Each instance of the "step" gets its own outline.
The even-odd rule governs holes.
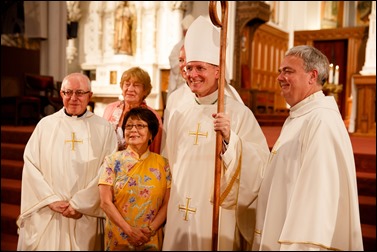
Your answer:
[[[4,143],[9,143],[26,144],[35,128],[35,125],[27,126],[10,126],[2,125],[1,128],[1,142]]]
[[[3,233],[1,233],[1,251],[17,251],[17,249],[18,235],[14,235]]]
[[[16,160],[22,161],[23,160],[23,156],[25,147],[25,145],[23,144],[5,143],[1,143],[1,159]]]
[[[376,194],[376,173],[362,172],[358,172],[356,173],[357,177],[357,181],[358,193],[359,195],[370,196],[375,196]]]
[[[1,178],[1,202],[4,203],[11,204],[20,205],[21,201],[21,180],[20,180]]]
[[[19,234],[17,232],[18,228],[16,224],[16,221],[20,213],[20,207],[19,205],[15,205],[3,203],[1,203],[1,229],[2,233],[11,234],[11,235],[15,235]]]
[[[287,113],[272,113],[274,114],[268,113],[264,113],[266,114],[260,113],[256,113],[254,114],[260,126],[267,126],[282,127],[282,126],[288,115]]]
[[[376,251],[376,225],[361,224],[362,234],[363,237],[364,251]]]
[[[365,224],[376,225],[376,197],[370,196],[365,196],[359,195],[358,200],[359,198],[359,204],[360,220],[362,224]]]
[[[1,176],[2,178],[17,179],[21,180],[22,178],[22,173],[24,161],[3,159],[2,158],[1,162]]]

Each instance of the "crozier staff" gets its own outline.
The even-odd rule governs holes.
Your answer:
[[[221,28],[220,37],[220,74],[220,78],[218,82],[218,104],[217,113],[221,113],[224,112],[224,96],[225,68],[226,50],[227,32],[228,10],[228,6],[226,1],[221,1],[222,18],[221,23],[218,19],[216,5],[216,1],[210,1],[209,12],[212,23],[216,26]],[[215,167],[214,184],[214,202],[213,213],[212,236],[212,250],[216,251],[218,246],[219,207],[220,201],[220,188],[221,166],[221,158],[222,144],[223,138],[219,130],[216,133]]]

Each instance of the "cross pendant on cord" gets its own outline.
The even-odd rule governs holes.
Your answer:
[[[191,131],[190,130],[189,135],[191,135],[195,136],[195,140],[194,145],[198,145],[198,140],[199,136],[203,136],[207,137],[208,136],[208,132],[199,132],[200,127],[200,123],[198,123],[198,125],[197,130],[193,132]]]
[[[75,134],[76,133],[72,132],[72,139],[70,140],[65,140],[65,143],[70,142],[72,143],[72,149],[70,150],[74,151],[74,144],[77,143],[83,143],[83,141],[81,140],[75,140]]]
[[[188,221],[188,213],[191,212],[195,213],[196,212],[196,208],[190,208],[189,205],[189,201],[192,199],[187,197],[186,206],[180,205],[179,205],[178,209],[181,210],[182,210],[186,213],[185,214],[184,220],[187,221]]]

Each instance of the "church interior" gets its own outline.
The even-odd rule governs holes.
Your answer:
[[[170,71],[169,55],[173,47],[182,37],[181,21],[186,15],[208,16],[208,1],[2,1],[1,59],[1,191],[1,250],[16,251],[17,233],[16,219],[20,211],[20,197],[24,147],[34,128],[40,119],[61,109],[63,105],[59,93],[61,82],[65,75],[74,72],[84,72],[91,80],[93,96],[88,109],[101,116],[106,105],[122,98],[119,83],[122,73],[130,67],[139,66],[151,75],[153,90],[146,100],[147,104],[163,115]],[[315,46],[328,57],[330,64],[330,77],[323,89],[326,95],[334,95],[353,144],[357,175],[360,215],[365,250],[376,250],[376,126],[375,116],[376,64],[376,1],[229,1],[228,6],[229,13],[228,20],[226,63],[229,83],[237,90],[246,106],[254,113],[266,136],[270,149],[275,142],[282,126],[289,113],[289,108],[281,95],[277,79],[279,64],[286,51],[293,46],[305,44]]]

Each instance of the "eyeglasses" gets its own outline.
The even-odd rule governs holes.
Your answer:
[[[140,124],[126,124],[125,127],[126,130],[130,130],[134,127],[136,127],[137,130],[140,130],[146,127],[148,127],[148,125]]]
[[[65,96],[70,97],[74,94],[77,96],[75,97],[81,97],[86,94],[89,93],[90,93],[90,91],[76,90],[77,91],[69,90],[65,90],[67,91],[62,91],[62,92]]]

